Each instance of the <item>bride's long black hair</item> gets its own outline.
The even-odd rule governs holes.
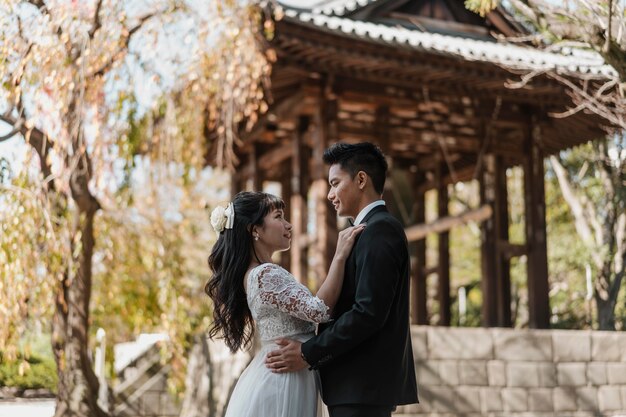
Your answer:
[[[244,286],[244,277],[252,259],[258,260],[253,245],[252,226],[262,226],[266,215],[275,209],[284,209],[285,204],[279,197],[263,192],[239,192],[232,201],[235,214],[233,229],[224,229],[220,234],[208,259],[209,266],[213,274],[205,286],[205,291],[213,302],[213,322],[209,332],[211,339],[222,333],[227,346],[233,353],[242,347],[248,347],[254,334],[254,325],[251,313],[248,306]]]

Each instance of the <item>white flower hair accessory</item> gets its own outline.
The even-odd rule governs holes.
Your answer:
[[[226,208],[219,206],[215,207],[212,211],[210,221],[212,226],[216,233],[221,233],[225,229],[232,229],[234,222],[235,214],[233,204],[229,203]]]

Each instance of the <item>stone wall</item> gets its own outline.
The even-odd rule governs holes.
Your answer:
[[[411,330],[421,404],[399,407],[395,416],[453,416],[476,417],[480,416],[509,417],[571,417],[626,416],[626,332],[491,329],[473,328],[450,328],[415,326]]]

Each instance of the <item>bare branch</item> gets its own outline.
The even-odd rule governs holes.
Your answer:
[[[101,21],[99,15],[103,1],[104,0],[98,0],[95,10],[94,15],[93,22],[94,22],[92,27],[88,33],[90,39],[93,39],[96,32],[100,29],[101,25]]]
[[[133,34],[140,30],[146,22],[158,13],[150,13],[140,19],[138,24],[129,30],[127,35],[118,50],[111,58],[111,59],[104,64],[96,71],[86,78],[96,78],[104,75],[107,71],[111,69],[115,63],[119,61],[120,57],[126,53]]]
[[[11,138],[17,134],[20,133],[20,129],[19,127],[14,129],[6,135],[0,136],[0,142],[3,142]]]
[[[612,31],[613,1],[614,0],[608,0],[608,7],[609,11],[608,18],[608,27],[606,35],[605,43],[603,47],[603,52],[608,53],[610,49],[611,35]]]
[[[28,0],[27,3],[29,3],[33,5],[39,9],[44,8],[46,8],[45,2],[42,0]]]
[[[583,99],[588,101],[587,105],[589,110],[608,120],[611,123],[624,129],[626,129],[626,122],[622,115],[618,114],[612,109],[601,103],[594,97],[590,95],[565,77],[552,72],[548,72],[547,75],[551,78],[555,79],[570,88],[572,92],[579,95]]]
[[[513,89],[518,89],[523,88],[536,77],[547,72],[549,70],[541,69],[539,70],[534,70],[525,74],[521,76],[521,80],[517,82],[506,81],[505,87]],[[510,68],[507,69],[511,70]]]
[[[585,215],[585,211],[582,202],[573,189],[570,179],[565,169],[561,164],[559,160],[556,156],[550,156],[550,161],[557,178],[564,198],[571,208],[575,219],[575,227],[581,237],[583,242],[590,250],[595,262],[601,265],[603,261],[602,257],[590,243],[595,241],[588,220]]]

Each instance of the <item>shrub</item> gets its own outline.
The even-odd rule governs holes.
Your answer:
[[[3,360],[2,355],[0,355],[0,387],[16,387],[22,389],[37,389],[41,388],[48,389],[54,392],[56,391],[58,381],[56,365],[52,358],[46,358],[36,355],[32,355],[26,359],[20,357],[16,360],[11,362]]]

